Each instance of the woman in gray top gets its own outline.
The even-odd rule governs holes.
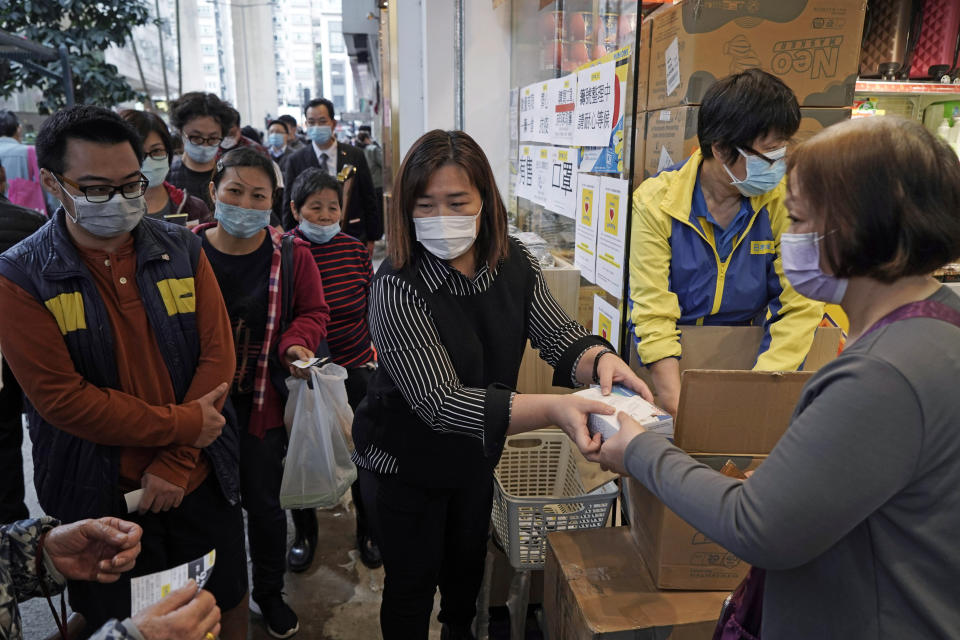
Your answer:
[[[960,366],[960,298],[927,275],[960,255],[960,165],[954,152],[917,123],[890,117],[853,120],[827,129],[795,149],[788,159],[791,233],[782,235],[784,269],[793,286],[807,297],[841,303],[851,322],[847,350],[813,377],[804,390],[787,432],[755,474],[743,482],[718,474],[622,414],[620,434],[606,442],[597,458],[604,466],[632,474],[686,521],[748,562],[767,570],[761,631],[765,638],[959,638],[960,630],[960,399],[957,394]]]

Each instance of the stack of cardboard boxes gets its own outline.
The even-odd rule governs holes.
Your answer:
[[[865,7],[864,0],[778,0],[771,2],[752,0],[687,0],[655,10],[641,25],[638,53],[637,118],[634,169],[635,185],[666,167],[683,162],[697,147],[697,127],[698,107],[710,86],[718,79],[756,66],[781,78],[797,95],[803,118],[797,140],[805,139],[823,128],[850,117],[854,96]]]

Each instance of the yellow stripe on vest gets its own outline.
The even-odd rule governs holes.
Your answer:
[[[158,282],[157,285],[169,316],[179,313],[195,313],[196,307],[195,282],[193,277],[177,279],[166,279]]]
[[[776,253],[775,244],[773,241],[751,241],[751,255],[757,255],[774,254]]]
[[[46,300],[44,304],[54,317],[62,334],[65,335],[69,332],[87,328],[85,317],[83,300],[81,292],[74,292],[60,294],[53,298]]]

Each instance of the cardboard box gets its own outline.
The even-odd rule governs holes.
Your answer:
[[[690,156],[699,146],[697,131],[699,106],[691,105],[653,111],[648,114],[645,146],[645,157],[643,162],[644,178],[653,176],[663,168],[681,162]],[[793,138],[794,143],[802,142],[824,128],[850,118],[851,108],[801,108],[801,120],[799,129]]]
[[[682,326],[680,339],[683,356],[678,360],[681,373],[690,369],[738,370],[752,370],[764,334],[763,327],[754,326]],[[841,329],[834,327],[821,327],[816,329],[813,341],[802,370],[812,373],[837,357],[842,335]],[[639,361],[636,350],[631,343],[630,365],[647,383],[651,384],[647,369]]]
[[[852,106],[857,75],[865,6],[864,0],[769,0],[754,1],[706,0],[685,0],[677,4],[663,6],[646,19],[652,23],[648,110],[700,103],[707,90],[716,80],[748,68],[759,67],[778,76],[795,91],[801,106],[822,107]],[[668,61],[672,70],[668,79]]]
[[[718,470],[730,459],[743,471],[752,470],[760,464],[786,430],[802,390],[813,374],[808,372],[769,372],[688,370],[683,373],[674,442],[701,462]],[[627,491],[632,534],[657,587],[667,589],[733,590],[748,572],[749,565],[688,524],[665,506],[640,483],[630,477]]]
[[[645,149],[647,133],[647,124],[648,114],[637,112],[635,119],[634,142],[632,150],[632,167],[633,189],[635,190],[646,177],[645,168]]]
[[[729,592],[658,592],[626,526],[582,531],[558,532],[549,535],[546,565],[544,610],[549,639],[556,640],[710,640],[724,600]]]
[[[636,93],[635,110],[638,114],[647,110],[650,67],[651,55],[652,27],[652,23],[648,21],[643,21],[639,28],[640,31],[636,58],[637,70],[637,84]]]

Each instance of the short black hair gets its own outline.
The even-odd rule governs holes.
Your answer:
[[[65,172],[65,154],[68,140],[73,139],[103,144],[121,144],[128,141],[136,155],[138,163],[142,163],[144,155],[140,136],[135,129],[116,113],[105,108],[93,105],[76,105],[56,112],[44,122],[37,136],[35,146],[39,167],[60,175]]]
[[[273,161],[252,147],[237,147],[226,152],[217,162],[212,179],[215,190],[219,185],[220,181],[226,169],[232,167],[246,167],[259,168],[269,177],[272,187],[272,191],[276,191],[278,187],[277,177]]]
[[[295,117],[289,114],[285,114],[278,117],[277,120],[284,122],[288,125],[288,132],[291,127],[295,133],[298,125]]]
[[[371,133],[372,131],[371,126],[369,125],[362,125],[358,126],[358,131],[361,132]]]
[[[308,109],[323,106],[327,109],[330,120],[335,120],[335,111],[334,104],[329,100],[325,98],[317,98],[308,102],[304,109],[304,113],[305,117]]]
[[[239,112],[237,109],[226,103],[225,103],[227,118],[226,124],[228,129],[241,124],[241,117]]]
[[[229,106],[214,94],[202,92],[188,92],[170,104],[170,117],[172,126],[181,132],[188,122],[198,117],[208,116],[214,118],[221,126],[221,135],[225,135],[230,126],[227,110]]]
[[[721,79],[712,85],[705,94],[698,116],[698,137],[701,150],[704,158],[713,158],[712,145],[716,144],[727,157],[721,159],[728,160],[736,154],[736,148],[750,148],[757,138],[774,132],[786,139],[791,138],[799,128],[801,117],[799,105],[793,91],[777,77],[760,69],[749,69]]]
[[[0,136],[7,137],[11,137],[15,135],[19,125],[19,121],[16,115],[11,110],[0,110]]]
[[[337,193],[338,201],[342,207],[342,187],[338,180],[319,169],[314,167],[303,171],[294,182],[291,191],[291,202],[299,210],[311,195],[326,189],[332,189]]]
[[[172,159],[173,153],[173,148],[172,139],[168,128],[165,122],[156,114],[132,109],[125,109],[118,114],[136,130],[140,138],[142,144],[144,144],[147,137],[152,132],[157,133],[160,137],[168,157]]]
[[[263,142],[262,133],[250,125],[245,125],[247,126],[242,127],[240,131],[243,136],[248,138],[260,144]]]
[[[290,126],[288,122],[282,119],[276,119],[270,121],[267,126],[267,129],[276,124],[282,126],[289,135],[290,130]]]

